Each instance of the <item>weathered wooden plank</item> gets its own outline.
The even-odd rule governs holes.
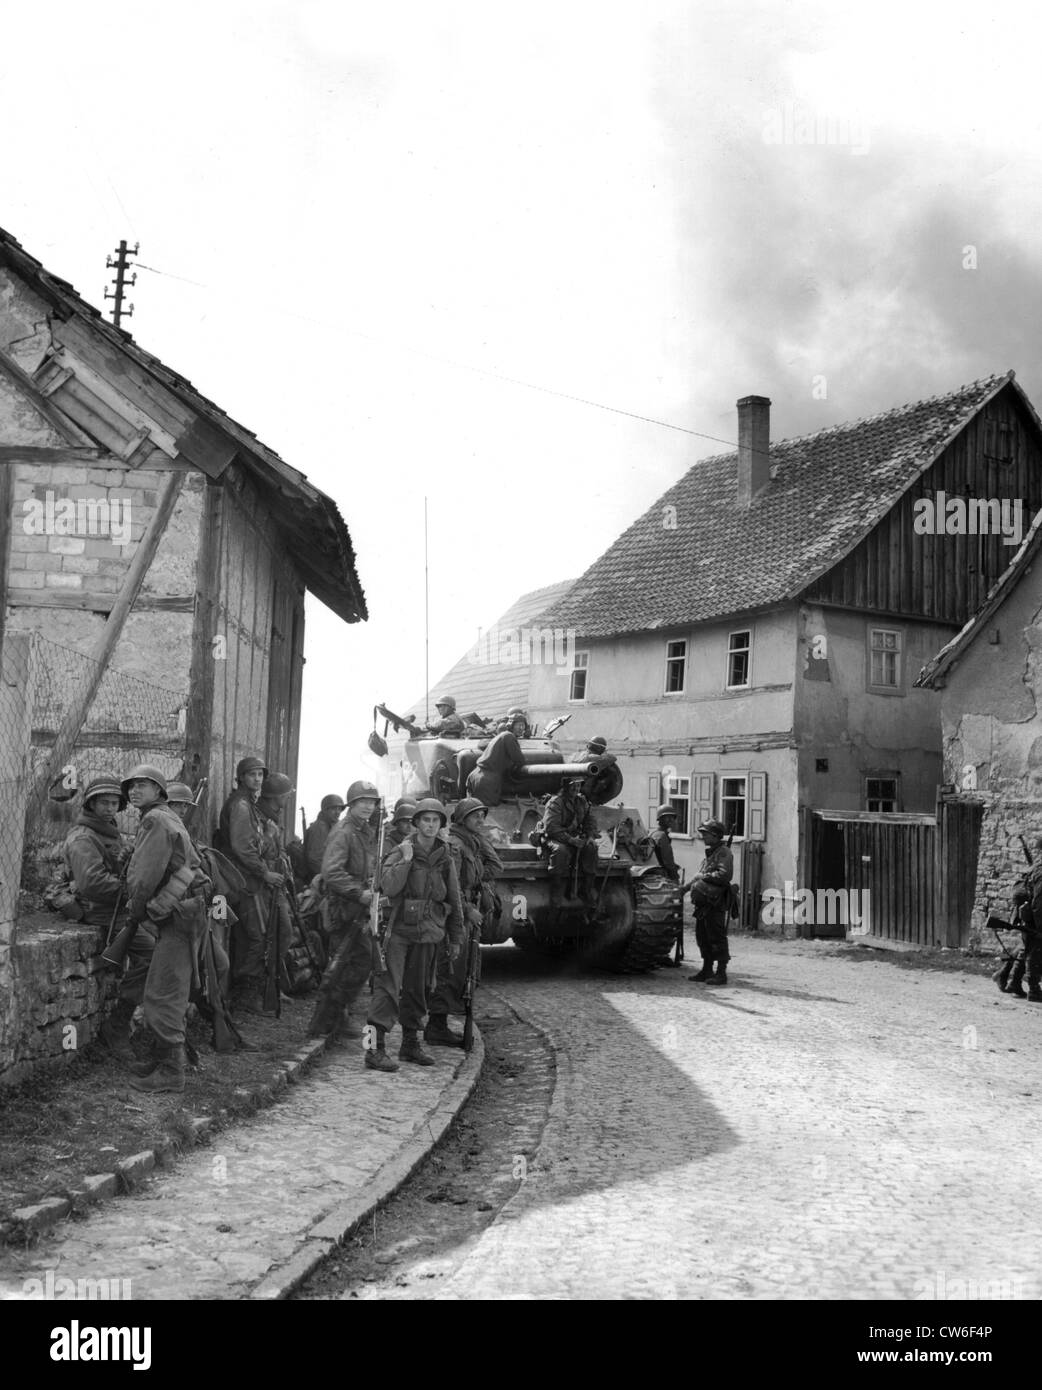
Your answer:
[[[35,590],[23,590],[10,593],[7,602],[12,607],[35,608],[56,608],[104,613],[110,613],[117,600],[117,595]],[[192,595],[139,595],[133,606],[136,612],[147,611],[193,612],[198,596]]]
[[[215,645],[219,592],[222,489],[207,483],[196,568],[199,599],[192,635],[189,689],[185,727],[185,772],[193,786],[201,778],[207,778],[207,786],[199,800],[195,821],[204,839],[209,839],[209,828],[212,822],[211,809],[219,809],[221,788],[213,789],[213,715],[216,672]]]
[[[4,445],[0,447],[0,464],[66,464],[87,463],[102,467],[124,468],[125,464],[118,458],[97,447],[75,446],[47,448],[42,446]]]

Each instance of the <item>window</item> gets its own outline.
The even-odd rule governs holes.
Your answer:
[[[899,631],[879,628],[871,628],[869,648],[869,685],[872,690],[896,692],[901,689],[901,652],[902,636]]]
[[[727,689],[748,687],[751,640],[751,631],[745,630],[729,634],[728,652]]]
[[[721,776],[720,804],[720,818],[726,827],[729,835],[733,834],[737,838],[745,837],[746,821],[747,779],[745,775],[737,776],[725,776]]]
[[[665,694],[680,693],[684,692],[687,650],[687,640],[677,640],[667,642],[665,682]]]
[[[569,701],[574,702],[584,701],[586,697],[587,677],[589,653],[576,651],[574,655],[574,662],[570,677]]]
[[[898,778],[896,774],[865,776],[865,807],[868,812],[895,812],[899,809]]]
[[[685,836],[690,834],[691,777],[677,777],[663,779],[663,801],[671,804],[677,815],[677,819],[674,833]]]

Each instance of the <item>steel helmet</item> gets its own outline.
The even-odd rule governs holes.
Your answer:
[[[328,794],[322,798],[320,806],[321,811],[336,809],[340,812],[345,808],[345,804],[344,799],[337,794]]]
[[[522,707],[512,707],[507,712],[506,719],[511,720],[517,717],[525,718],[527,722],[527,711]]]
[[[261,796],[267,798],[277,798],[285,796],[294,791],[294,787],[290,779],[283,774],[275,772],[266,776],[261,789]]]
[[[120,810],[126,806],[126,798],[119,780],[115,774],[102,772],[95,775],[88,784],[83,794],[83,804],[86,809],[92,798],[99,795],[116,795],[120,800]]]
[[[454,697],[450,695],[444,695],[435,702],[435,708],[440,709],[445,705],[452,712],[456,712],[456,701]]]
[[[487,814],[488,809],[485,803],[474,797],[467,797],[459,802],[454,809],[452,815],[452,821],[456,824],[462,825],[468,816],[475,811],[479,810]]]
[[[246,774],[256,771],[262,771],[266,777],[269,771],[261,758],[254,756],[249,756],[241,759],[236,768],[236,780],[240,782]]]
[[[657,808],[656,815],[657,818],[662,818],[666,816],[670,816],[677,818],[678,814],[675,807],[670,804],[662,804]]]
[[[586,747],[590,750],[603,754],[607,748],[607,741],[601,736],[596,736],[588,741]]]
[[[163,773],[153,765],[141,764],[133,768],[121,784],[123,795],[128,796],[131,784],[134,780],[145,779],[153,781],[159,789],[162,800],[168,800],[167,781]]]
[[[348,806],[361,799],[372,799],[376,801],[380,801],[380,794],[375,785],[370,782],[362,780],[357,780],[351,784],[348,790],[346,800]]]
[[[710,819],[698,825],[697,830],[700,835],[706,833],[714,835],[722,839],[727,836],[728,832],[727,828],[719,819]]]
[[[172,804],[173,802],[194,804],[194,798],[190,789],[187,784],[180,782],[171,782],[168,786],[167,791],[168,799]]]
[[[448,816],[442,803],[435,798],[427,797],[418,802],[411,818],[413,825],[417,822],[420,816],[427,812],[435,813],[440,816],[443,828],[448,822]]]
[[[410,820],[415,811],[417,803],[413,798],[400,798],[395,804],[392,816],[392,821],[397,821],[401,819]]]

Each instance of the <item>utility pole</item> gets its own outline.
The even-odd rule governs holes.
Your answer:
[[[121,240],[115,254],[115,261],[110,254],[106,260],[106,268],[115,268],[116,272],[114,293],[110,293],[107,285],[104,291],[104,298],[113,300],[112,321],[116,327],[120,327],[121,319],[132,316],[135,306],[131,303],[127,309],[122,308],[125,288],[136,284],[136,272],[127,279],[126,274],[128,267],[128,255],[137,256],[139,249],[139,243],[135,244],[133,251],[128,251],[126,240]]]

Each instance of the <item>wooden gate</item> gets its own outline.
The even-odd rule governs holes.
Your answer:
[[[936,815],[865,813],[823,810],[811,812],[809,857],[811,889],[843,889],[869,895],[858,899],[866,915],[861,928],[862,934],[919,947],[967,945],[974,899],[979,838],[983,804],[939,797]]]

